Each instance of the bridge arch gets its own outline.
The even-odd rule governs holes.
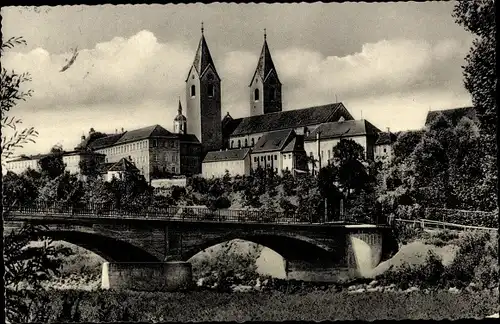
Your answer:
[[[41,235],[46,236],[54,240],[64,241],[84,248],[93,252],[109,262],[156,262],[161,261],[156,257],[143,249],[123,240],[112,237],[95,232],[78,230],[79,231],[65,230],[57,230],[49,229],[41,231]]]
[[[336,257],[334,251],[330,248],[313,239],[297,235],[291,235],[275,233],[271,234],[233,234],[223,235],[213,238],[205,240],[201,243],[191,247],[182,253],[182,260],[187,261],[197,254],[213,246],[226,242],[238,239],[261,245],[270,249],[277,253],[288,261],[298,260],[312,263],[327,259],[332,260]]]

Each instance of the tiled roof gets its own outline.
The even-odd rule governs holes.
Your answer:
[[[335,103],[325,105],[306,108],[279,112],[236,119],[231,123],[239,123],[231,135],[233,136],[267,132],[275,130],[292,129],[300,127],[310,126],[328,122],[337,121],[341,115],[347,120],[352,120],[353,118],[342,103]]]
[[[107,136],[96,139],[92,141],[88,144],[89,148],[94,149],[94,150],[106,147],[113,145],[122,137],[123,133],[118,133],[120,134],[111,134]]]
[[[139,171],[136,166],[129,161],[125,158],[123,158],[118,161],[119,162],[114,163],[111,167],[108,168],[108,171],[113,171],[132,172],[139,172]]]
[[[278,82],[280,82],[277,75],[276,71],[270,52],[266,39],[264,42],[258,62],[256,69],[252,78],[251,83],[254,79],[257,74],[261,79],[263,82],[268,77],[271,71],[274,71],[278,80]]]
[[[125,132],[122,137],[113,144],[119,144],[129,142],[136,141],[153,137],[164,137],[166,136],[171,137],[173,134],[161,126],[159,125],[152,125],[147,127]]]
[[[375,145],[385,145],[394,143],[397,139],[397,138],[396,134],[388,132],[379,132],[378,135]]]
[[[267,133],[262,136],[253,147],[252,153],[258,153],[263,152],[280,150],[284,148],[291,140],[295,134],[294,130],[288,129],[284,130],[281,130]]]
[[[200,77],[210,65],[214,72],[220,80],[218,75],[212,58],[205,38],[203,34],[202,34],[197,50],[195,56],[192,67],[194,67],[197,71]]]
[[[28,155],[30,156],[25,155],[21,155],[12,159],[12,160],[7,161],[7,163],[21,161],[38,160],[48,155],[49,154],[36,154],[34,155]]]
[[[325,123],[320,125],[307,136],[306,135],[305,141],[309,141],[316,140],[316,136],[320,131],[320,139],[337,138],[342,136],[346,137],[353,136],[369,134],[375,135],[382,131],[366,120],[345,120],[347,121]]]
[[[245,148],[241,149],[235,149],[219,151],[208,151],[203,161],[203,163],[208,162],[229,161],[234,160],[241,160],[245,158],[249,152],[251,148]]]
[[[430,124],[438,115],[442,114],[449,119],[452,125],[456,125],[462,117],[466,116],[472,119],[476,119],[476,112],[474,107],[462,107],[460,108],[456,108],[443,110],[439,110],[429,111],[427,115],[425,125]]]

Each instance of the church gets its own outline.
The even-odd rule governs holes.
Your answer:
[[[256,67],[248,86],[248,117],[233,118],[228,111],[222,119],[221,94],[221,81],[209,49],[202,25],[201,36],[195,56],[186,78],[186,98],[187,132],[199,138],[203,158],[201,174],[205,177],[221,177],[228,171],[232,175],[248,175],[250,171],[259,167],[271,168],[280,175],[283,170],[288,170],[292,173],[314,171],[328,164],[333,156],[333,148],[341,138],[350,138],[364,147],[367,159],[373,159],[381,155],[390,155],[390,147],[392,136],[381,136],[383,132],[366,120],[355,120],[343,104],[339,102],[293,110],[283,110],[282,99],[282,84],[272,58],[265,30],[264,41]]]

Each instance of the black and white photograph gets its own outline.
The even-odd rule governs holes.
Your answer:
[[[236,322],[420,320],[493,320],[499,317],[499,304],[496,28],[496,0],[278,3],[209,3],[29,5],[12,4],[1,7],[1,148],[5,323],[112,322]]]

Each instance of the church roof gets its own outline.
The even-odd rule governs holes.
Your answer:
[[[297,135],[292,138],[292,139],[281,151],[282,153],[293,152],[301,150],[304,150],[304,137],[301,135]]]
[[[231,136],[243,135],[257,133],[261,133],[284,129],[288,129],[315,125],[338,120],[342,115],[347,120],[352,120],[353,118],[342,103],[335,103],[325,105],[293,110],[284,111],[235,119],[225,127],[234,127],[234,131],[230,132]],[[229,133],[225,128],[223,133]]]
[[[264,82],[272,70],[276,74],[276,78],[279,80],[273,61],[271,55],[266,39],[265,39],[257,65],[256,69],[252,78],[251,81],[252,82],[257,74]],[[249,86],[251,86],[251,82],[250,84]]]
[[[474,107],[459,107],[461,108],[456,108],[443,110],[439,110],[429,111],[427,115],[425,125],[428,125],[441,114],[442,114],[449,119],[452,125],[456,125],[460,119],[466,116],[472,119],[476,119],[476,112]]]
[[[245,148],[241,149],[235,149],[219,151],[208,151],[203,161],[203,163],[208,162],[229,161],[234,160],[243,160],[247,155],[250,151],[250,148]]]
[[[215,74],[219,77],[214,64],[210,51],[203,33],[202,34],[193,62],[192,67],[194,67],[201,78],[207,68],[207,67],[211,66]]]
[[[281,151],[291,140],[296,133],[291,129],[286,129],[284,130],[275,131],[264,134],[256,143],[253,148],[252,153],[258,153],[272,151],[277,151],[275,150]]]
[[[337,122],[333,122],[325,123],[320,125],[315,129],[307,136],[306,135],[305,141],[311,141],[316,140],[316,135],[320,132],[320,138],[323,139],[343,137],[357,136],[362,135],[375,135],[381,132],[378,128],[366,120],[346,120],[348,121]]]
[[[153,137],[172,137],[173,134],[161,126],[157,124],[146,127],[130,131],[125,132],[121,138],[113,144],[119,144],[129,142],[136,141]]]

